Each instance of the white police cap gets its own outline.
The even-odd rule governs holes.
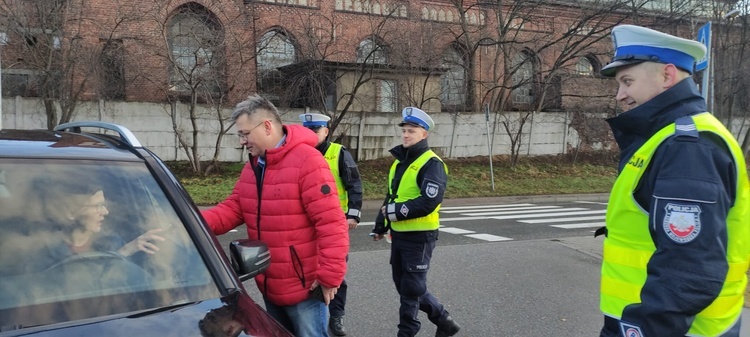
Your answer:
[[[331,118],[325,115],[317,113],[307,113],[299,115],[300,120],[301,120],[304,127],[328,127],[328,122]]]
[[[434,127],[434,122],[430,116],[422,110],[415,107],[407,107],[402,110],[403,121],[397,125],[402,126],[408,124],[421,127],[425,129],[425,130],[429,130]]]
[[[632,25],[621,25],[613,28],[611,33],[615,49],[615,54],[611,62],[601,69],[601,75],[608,77],[615,76],[617,68],[633,65],[647,61],[668,64],[672,64],[692,75],[696,61],[703,59],[707,51],[705,46],[697,41],[681,38],[644,27]]]

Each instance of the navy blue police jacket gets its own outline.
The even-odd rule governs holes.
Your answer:
[[[421,169],[417,177],[417,183],[420,187],[421,193],[419,197],[400,203],[396,203],[395,209],[401,209],[403,205],[409,210],[406,216],[396,211],[397,220],[403,220],[423,217],[433,212],[442,202],[444,193],[447,187],[447,173],[442,162],[436,158],[431,158]],[[393,181],[389,181],[395,194],[398,189],[401,177],[407,168],[419,157],[429,149],[427,141],[428,140],[424,139],[406,149],[400,144],[389,151],[399,162],[396,168]],[[388,229],[385,224],[385,218],[383,214],[378,212],[373,233],[384,234]],[[426,197],[430,194],[426,190],[428,183],[438,186],[439,190],[434,197]],[[391,196],[386,192],[386,198],[384,201],[383,206],[393,203]]]
[[[656,249],[647,266],[648,276],[641,293],[642,303],[630,305],[623,310],[622,321],[640,326],[644,336],[684,336],[689,329],[693,317],[709,305],[718,295],[722,287],[728,268],[726,257],[727,238],[726,219],[729,209],[733,206],[736,190],[736,175],[731,154],[723,141],[712,133],[700,133],[698,137],[673,136],[664,141],[658,148],[633,194],[635,200],[649,215],[649,227]],[[706,105],[692,79],[688,78],[645,103],[608,120],[621,152],[619,163],[619,172],[623,169],[637,149],[659,130],[682,117],[706,112]],[[702,228],[697,237],[687,244],[678,243],[669,238],[660,225],[666,216],[665,205],[678,199],[682,204],[696,201],[696,181],[712,188],[718,197],[713,203],[700,202]],[[620,336],[619,324],[614,318],[606,317],[601,336]],[[640,227],[648,224],[632,224]]]

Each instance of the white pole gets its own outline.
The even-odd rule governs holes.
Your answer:
[[[1,60],[2,52],[2,46],[6,44],[7,40],[7,36],[5,32],[0,32],[0,130],[2,130],[2,122],[3,118],[2,109],[2,99],[3,95],[2,90],[2,64]]]
[[[491,140],[489,122],[489,104],[485,104],[484,108],[486,125],[487,131],[487,138],[489,154],[490,174],[492,191],[495,191],[494,175],[493,164],[492,145]]]

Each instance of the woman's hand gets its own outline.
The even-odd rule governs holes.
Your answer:
[[[159,251],[159,247],[154,243],[157,241],[165,241],[164,237],[157,235],[167,230],[163,228],[153,229],[146,232],[135,239],[129,242],[117,251],[124,256],[130,256],[139,251],[142,251],[149,254],[154,254]]]

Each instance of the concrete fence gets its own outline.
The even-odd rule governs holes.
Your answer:
[[[182,161],[188,158],[180,145],[179,136],[188,144],[192,144],[192,132],[188,105],[179,103],[175,105],[152,103],[98,101],[94,102],[81,102],[76,112],[74,121],[95,120],[115,123],[129,128],[141,142],[166,161]],[[458,158],[488,155],[490,141],[493,155],[511,154],[511,141],[502,122],[506,122],[513,133],[518,129],[520,112],[508,112],[499,116],[490,115],[488,123],[483,113],[430,113],[436,125],[430,134],[429,145],[441,156],[447,158]],[[358,161],[389,157],[388,149],[400,144],[400,129],[397,125],[401,119],[400,113],[363,112],[349,112],[332,136],[349,148]],[[519,142],[519,155],[540,155],[561,154],[581,146],[581,125],[573,123],[572,112],[539,112],[531,114],[524,125]],[[46,127],[46,118],[41,100],[29,98],[16,97],[2,99],[2,126],[6,129],[37,129]],[[205,107],[199,107],[196,112],[198,129],[198,141],[201,160],[209,160],[214,154],[217,137],[220,132],[217,112]],[[238,141],[233,127],[222,140],[219,161],[241,161],[246,158]],[[300,109],[281,109],[282,119],[285,123],[299,123],[298,115],[305,112]],[[585,145],[590,149],[599,149],[611,147],[613,142],[609,141],[595,141]],[[602,115],[588,114],[586,118],[598,120],[594,127],[601,130],[607,127]],[[736,120],[732,130],[746,130],[747,126],[741,127],[742,120]],[[223,109],[220,115],[228,118],[231,114],[231,109]]]

